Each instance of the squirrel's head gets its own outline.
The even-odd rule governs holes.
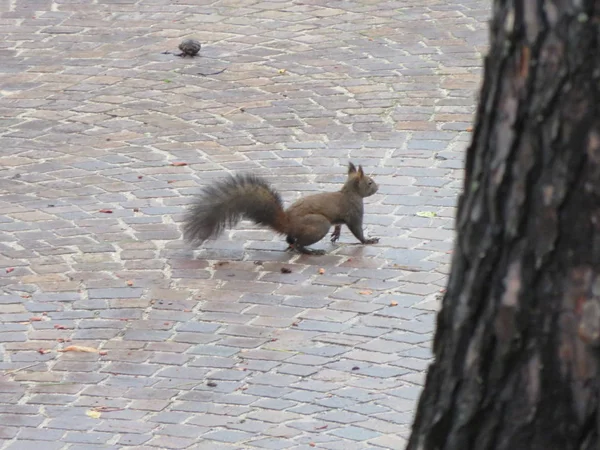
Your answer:
[[[362,166],[359,165],[357,170],[354,164],[350,162],[348,168],[348,177],[345,186],[350,188],[362,197],[368,197],[374,194],[378,191],[378,186],[374,180],[369,176],[365,175]]]

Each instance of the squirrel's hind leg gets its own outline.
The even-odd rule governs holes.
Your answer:
[[[289,236],[285,239],[289,244],[287,249],[284,251],[288,252],[293,251],[297,251],[304,254],[311,255],[325,255],[325,250],[311,249],[297,244],[294,239]]]
[[[309,248],[296,245],[295,248],[297,251],[303,254],[310,255],[323,255],[327,252],[325,250],[317,249],[311,249]]]
[[[331,227],[331,223],[326,217],[319,214],[309,214],[293,221],[294,226],[286,241],[298,251],[305,254],[318,255],[326,254],[324,250],[309,249],[308,246],[318,242],[326,236]]]

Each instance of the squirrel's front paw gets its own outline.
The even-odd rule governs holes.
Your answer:
[[[331,234],[331,242],[333,242],[333,243],[339,240],[341,233],[341,227],[340,225],[336,225],[334,228],[334,230]]]
[[[379,242],[379,238],[368,238],[370,239],[366,239],[364,243],[367,244],[375,244]]]

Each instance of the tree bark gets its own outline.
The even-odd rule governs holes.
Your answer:
[[[495,0],[490,28],[490,43],[472,143],[467,152],[465,181],[456,219],[457,236],[448,286],[439,315],[433,349],[435,360],[429,369],[407,450],[596,450],[600,448],[599,386],[600,382],[600,118],[600,0]]]

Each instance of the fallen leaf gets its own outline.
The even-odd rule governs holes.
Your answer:
[[[72,345],[74,346],[69,346],[65,348],[57,350],[60,352],[76,352],[95,353],[99,353],[99,350],[91,347]]]
[[[325,274],[325,270],[324,268],[320,268],[318,271],[319,274],[321,275]]]
[[[473,131],[473,127],[469,127],[467,128],[466,129],[467,132],[472,132]]]
[[[328,428],[328,425],[322,425],[324,426],[315,427],[315,430],[322,430]]]
[[[133,212],[139,212],[139,208],[133,208]]]
[[[398,302],[395,301],[391,301],[390,306],[391,306],[393,307],[398,306]]]
[[[208,381],[207,384],[207,386],[212,387],[217,387],[217,383],[213,381]]]
[[[186,166],[189,164],[185,162],[175,162],[171,163],[172,166],[176,166],[178,167],[182,166]]]
[[[372,293],[372,291],[366,290],[362,290],[364,291],[359,291],[359,294],[362,295],[371,295]]]
[[[140,175],[136,178],[141,179],[144,177]]]
[[[280,270],[282,274],[287,274],[292,273],[291,269],[284,267],[283,266]]]
[[[12,268],[6,268],[6,273],[10,273],[14,271],[15,269],[11,267]]]
[[[309,445],[311,447],[316,447],[316,444],[314,442],[310,442]]]
[[[86,415],[90,417],[95,419],[99,419],[101,416],[101,412],[93,410],[88,410],[87,412],[86,410]]]
[[[437,216],[438,215],[434,212],[428,211],[420,211],[422,212],[417,212],[416,215],[420,217],[432,218]]]
[[[134,283],[132,282],[134,281],[128,280],[126,284],[129,286],[133,286]]]
[[[38,322],[44,320],[40,317],[31,317],[29,320],[29,321],[34,322]]]
[[[38,348],[38,353],[42,354],[43,355],[47,353],[50,353],[51,351],[51,350],[40,348],[39,350]]]
[[[284,74],[286,73],[286,69],[280,69],[279,72],[280,74]]]
[[[394,264],[393,267],[401,270],[413,272],[420,272],[420,269],[414,267],[402,265]]]
[[[352,369],[354,371],[358,370],[361,368],[358,366],[353,366]]]
[[[99,210],[100,213],[104,213],[111,214],[113,213],[113,211],[109,209],[103,209]]]
[[[54,326],[55,329],[63,330],[68,329],[65,326],[61,325],[57,325],[59,324],[55,325]]]
[[[101,406],[92,407],[90,411],[101,412],[109,412],[120,411],[124,409],[124,408],[117,407]]]
[[[99,355],[101,356],[105,356],[109,353],[106,351],[99,351]]]

